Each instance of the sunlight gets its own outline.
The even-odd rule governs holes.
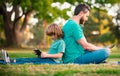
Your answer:
[[[66,14],[70,17],[74,16],[73,15],[73,12],[75,8],[76,7],[72,5],[67,2],[65,2],[62,4],[58,2],[54,3],[53,2],[51,6],[54,7],[56,7],[61,10],[65,9],[70,8],[70,11],[67,11]],[[54,22],[58,24],[64,25],[66,21],[64,21],[66,20],[60,17],[58,17]]]
[[[8,10],[10,12],[13,8],[12,3],[6,3],[7,8],[7,12]]]
[[[94,35],[98,35],[99,33],[99,31],[92,31],[93,36]]]
[[[114,16],[116,16],[118,14],[116,13],[119,8],[118,5],[115,5],[113,6],[112,7],[107,9],[108,10],[108,14]]]
[[[65,9],[70,8],[71,5],[67,2],[65,2],[62,4],[58,2],[54,3],[53,2],[51,6],[53,7],[56,7],[60,9],[61,10]]]
[[[11,18],[12,21],[14,21],[15,17],[15,12],[13,12]]]

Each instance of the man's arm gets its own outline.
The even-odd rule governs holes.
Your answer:
[[[85,50],[87,50],[91,51],[100,49],[100,47],[98,47],[90,43],[89,44],[84,36],[82,39],[81,37],[81,39],[77,41]]]
[[[49,54],[45,52],[42,52],[41,54],[41,58],[60,58],[64,55],[63,54],[62,52],[55,54]]]

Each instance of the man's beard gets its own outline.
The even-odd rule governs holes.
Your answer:
[[[85,21],[82,17],[79,22],[79,24],[80,24],[84,25]]]

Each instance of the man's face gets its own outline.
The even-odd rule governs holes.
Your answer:
[[[80,24],[84,24],[86,20],[87,22],[89,15],[89,11],[85,13],[83,13],[83,15],[80,20]]]

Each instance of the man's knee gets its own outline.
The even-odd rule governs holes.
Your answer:
[[[110,50],[106,48],[102,48],[104,49],[101,49],[102,54],[106,59],[110,54]]]

